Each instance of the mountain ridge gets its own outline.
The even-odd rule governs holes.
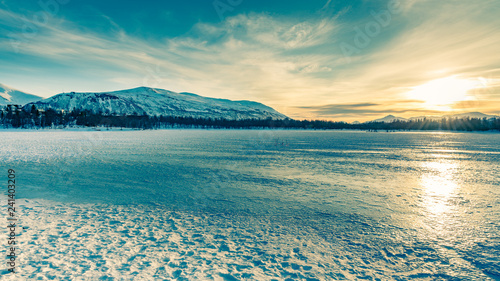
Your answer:
[[[33,102],[44,99],[41,97],[37,96],[12,88],[0,83],[0,106],[3,106],[11,104],[23,105],[32,102]]]
[[[268,118],[277,119],[284,119],[289,118],[270,107],[257,102],[244,100],[238,101],[205,97],[196,94],[184,92],[179,93],[167,90],[147,87],[138,87],[136,88],[107,92],[99,92],[61,93],[43,100],[27,104],[26,106],[34,105],[38,108],[46,110],[50,108],[57,110],[72,111],[76,109],[82,111],[86,110],[95,113],[101,113],[109,115],[130,115],[169,116],[204,118],[223,118],[231,120],[248,119],[264,119]]]
[[[445,118],[451,119],[456,118],[460,119],[461,118],[480,118],[480,119],[484,118],[491,119],[500,118],[500,116],[496,115],[491,115],[479,112],[468,112],[466,113],[448,114],[440,116],[420,116],[407,118],[399,117],[392,115],[388,115],[382,118],[377,119],[367,122],[377,122],[390,123],[396,121],[414,121],[422,119],[426,119],[437,120]]]
[[[0,83],[0,106],[12,104],[28,106],[34,105],[38,108],[46,110],[50,108],[61,111],[69,112],[74,110],[89,111],[106,115],[129,115],[170,116],[204,118],[221,118],[230,120],[249,119],[287,119],[288,117],[268,106],[258,102],[246,100],[233,100],[217,98],[204,97],[194,93],[186,92],[175,92],[167,90],[142,86],[130,89],[102,92],[74,92],[57,94],[46,99],[14,89]],[[479,112],[470,112],[466,113],[448,114],[440,116],[421,116],[406,118],[390,115],[367,122],[377,122],[390,123],[396,121],[416,121],[420,119],[436,120],[444,118],[484,118],[491,119],[500,118],[500,116],[487,114]]]

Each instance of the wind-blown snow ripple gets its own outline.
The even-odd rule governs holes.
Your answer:
[[[27,279],[64,277],[85,280],[112,278],[149,280],[153,279],[264,280],[357,280],[497,280],[500,276],[500,198],[498,134],[376,133],[352,132],[174,130],[161,131],[89,132],[44,131],[33,132],[11,131],[1,133],[5,143],[0,150],[4,168],[15,168],[17,172],[21,223],[25,228],[21,234],[19,276]]]

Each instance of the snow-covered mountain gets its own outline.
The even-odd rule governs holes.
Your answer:
[[[396,121],[396,120],[401,121],[407,121],[407,119],[406,118],[398,117],[391,115],[386,116],[386,117],[374,120],[371,122],[379,122],[390,123]]]
[[[467,113],[462,113],[460,114],[446,115],[442,117],[449,118],[463,118],[467,117],[472,118],[500,118],[500,116],[496,115],[490,115],[479,112],[471,112]]]
[[[42,99],[41,97],[29,94],[9,87],[2,84],[0,84],[0,106],[9,105],[7,104],[24,105],[28,103],[29,103],[38,101]]]
[[[223,99],[209,98],[190,93],[178,93],[166,90],[142,87],[132,89],[110,92],[93,93],[89,92],[85,93],[64,93],[36,102],[26,105],[31,107],[33,103],[39,109],[46,109],[50,108],[58,110],[72,111],[76,109],[81,110],[88,110],[96,113],[100,113],[112,115],[129,115],[172,116],[214,118],[222,118],[234,120],[250,118],[259,119],[271,118],[276,119],[284,119],[288,117],[269,107],[257,102],[247,101],[234,101]]]
[[[479,119],[485,118],[489,119],[500,118],[500,116],[496,115],[490,115],[479,112],[469,112],[471,113],[466,113],[454,114],[439,116],[424,116],[412,117],[408,120],[420,120],[426,118],[424,119],[433,120],[439,120],[443,118],[453,119],[456,118],[460,119],[463,118],[481,118]]]
[[[496,115],[490,115],[479,112],[470,112],[468,113],[452,114],[440,116],[422,116],[412,117],[408,119],[400,117],[396,117],[392,115],[389,115],[383,118],[377,119],[370,122],[381,122],[390,123],[396,120],[405,121],[415,121],[423,119],[432,120],[439,120],[443,118],[453,119],[456,118],[481,118],[479,119],[485,118],[489,119],[496,118],[500,118],[500,116]]]

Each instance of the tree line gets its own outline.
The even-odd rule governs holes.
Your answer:
[[[401,130],[441,130],[464,131],[481,131],[500,130],[500,119],[474,118],[453,118],[431,119],[424,118],[416,120],[404,121],[397,120],[389,123],[379,122],[372,122],[357,124],[320,120],[304,120],[284,119],[280,120],[270,119],[247,119],[233,120],[217,118],[203,118],[191,117],[134,115],[119,116],[80,110],[76,109],[68,112],[51,109],[44,110],[38,109],[33,105],[23,107],[9,105],[0,110],[0,126],[4,128],[25,128],[29,129],[42,128],[83,127],[129,128],[140,129],[187,128],[243,129],[272,128],[295,129],[313,129],[318,130],[347,129],[377,131],[382,130],[390,131]]]

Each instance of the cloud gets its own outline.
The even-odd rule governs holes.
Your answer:
[[[300,106],[295,108],[298,110],[313,113],[313,115],[320,116],[326,118],[349,117],[350,121],[361,117],[365,120],[368,120],[373,117],[376,116],[392,114],[417,114],[417,115],[434,113],[439,113],[439,111],[419,110],[410,108],[406,109],[400,106],[401,104],[408,103],[416,104],[421,103],[421,101],[405,100],[381,104],[377,103],[364,103],[342,104],[332,104],[312,106]]]
[[[499,8],[487,11],[484,7],[478,10],[477,5],[462,1],[454,1],[455,5],[431,3],[424,1],[415,1],[423,4],[413,3],[413,10],[407,12],[404,16],[411,19],[401,34],[387,42],[384,47],[365,55],[362,59],[365,63],[350,68],[343,72],[341,77],[359,83],[358,85],[370,87],[374,85],[409,87],[419,85],[436,78],[437,74],[443,77],[454,75],[461,75],[475,77],[483,76],[493,69],[498,69],[500,62],[500,53],[495,50],[500,43],[500,20],[492,15],[499,13]],[[500,72],[489,74],[497,76]],[[487,4],[493,1],[482,1]],[[397,24],[397,20],[392,23]]]
[[[305,90],[314,78],[300,77],[299,73],[315,74],[332,70],[322,64],[323,56],[308,52],[307,48],[326,42],[329,33],[333,32],[334,24],[323,19],[312,22],[281,21],[265,15],[253,15],[235,16],[220,24],[212,25],[200,23],[186,36],[168,39],[162,44],[136,39],[120,31],[112,37],[104,37],[97,34],[81,32],[69,22],[63,21],[57,24],[40,27],[40,31],[35,37],[20,44],[19,49],[21,54],[39,57],[58,62],[79,74],[91,69],[92,73],[100,76],[109,82],[118,81],[122,82],[133,76],[138,78],[127,80],[138,84],[149,75],[147,68],[157,70],[156,76],[160,77],[161,83],[156,86],[177,90],[189,91],[218,97],[260,99],[268,102],[276,97],[281,102],[287,99],[287,94]],[[10,50],[9,42],[1,40],[0,45],[1,50]],[[299,52],[296,54],[287,54],[287,52]],[[117,78],[119,72],[123,80]]]
[[[239,14],[216,23],[199,22],[188,32],[178,37],[147,39],[134,37],[123,30],[106,15],[96,15],[109,20],[113,33],[93,33],[64,18],[54,18],[43,24],[31,21],[38,31],[29,38],[23,36],[23,15],[0,9],[1,24],[0,51],[4,54],[0,76],[20,83],[30,77],[33,85],[44,83],[45,96],[55,94],[54,88],[81,91],[113,90],[143,85],[179,91],[187,91],[213,97],[256,100],[269,105],[295,118],[349,118],[365,119],[377,114],[394,113],[409,114],[426,111],[422,102],[406,101],[404,93],[431,80],[452,76],[493,81],[486,90],[477,92],[476,98],[499,106],[500,90],[496,81],[500,81],[500,53],[496,50],[500,43],[500,9],[493,0],[482,0],[472,3],[464,1],[442,2],[416,0],[403,3],[402,13],[392,15],[390,23],[359,52],[347,59],[339,46],[342,42],[354,44],[355,27],[362,29],[375,20],[369,11],[362,19],[350,20],[345,8],[329,17],[324,10],[334,5],[328,1],[316,17],[303,18],[259,13]],[[17,54],[13,51],[11,38],[22,38]],[[476,110],[492,109],[482,102],[474,104]],[[46,63],[33,64],[28,61],[42,61]],[[30,92],[38,93],[34,85]],[[375,13],[387,8],[383,5]],[[24,89],[25,85],[12,85]]]
[[[373,103],[357,103],[353,104],[333,104],[317,106],[302,106],[297,108],[301,108],[306,109],[327,110],[328,111],[338,109],[353,109],[357,110],[357,108],[364,108],[369,107],[378,106],[381,104]]]
[[[373,107],[379,106],[379,104],[371,103],[360,103],[358,104],[332,104],[316,106],[309,106],[297,107],[298,109],[305,110],[309,111],[321,116],[331,117],[340,115],[343,116],[347,114],[350,115],[359,114],[374,113],[389,112],[393,113],[396,112],[392,110],[388,111],[385,111],[373,109]]]

